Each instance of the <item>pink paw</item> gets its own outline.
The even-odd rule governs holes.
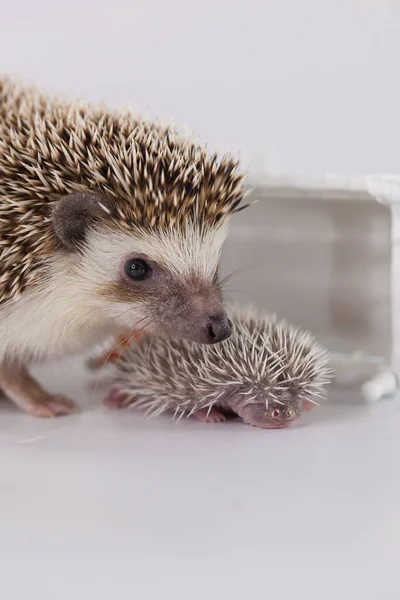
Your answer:
[[[117,390],[111,390],[104,402],[105,406],[106,406],[111,409],[120,409],[124,407],[125,402],[127,399],[127,395]]]
[[[53,395],[42,401],[35,401],[30,402],[25,406],[26,412],[35,417],[48,418],[59,416],[65,416],[78,411],[79,409],[73,401],[60,395]]]
[[[217,423],[222,422],[226,420],[225,416],[217,409],[213,407],[210,411],[208,408],[204,408],[200,409],[192,414],[195,418],[204,423]]]

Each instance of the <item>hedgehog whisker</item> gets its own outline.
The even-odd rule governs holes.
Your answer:
[[[233,271],[227,275],[218,282],[220,286],[221,285],[231,280],[232,278],[247,272],[250,270],[254,270],[255,269],[257,265],[253,264],[250,265],[244,266],[240,268]]]
[[[124,345],[116,361],[116,364],[118,364],[120,360],[125,348],[130,346],[131,341],[140,333],[154,321],[154,319],[150,319],[150,321],[146,322],[140,329],[136,329],[138,324],[139,324],[147,317],[145,317],[135,324],[132,335],[130,337],[126,342],[125,346]]]
[[[112,348],[110,352],[104,362],[102,368],[106,365],[111,356],[119,346],[123,345],[124,347],[129,345],[124,339],[120,339]],[[137,321],[133,327],[134,333],[133,335],[137,334],[140,330],[141,332],[143,330],[141,328],[139,331],[135,328],[149,317],[146,316]],[[118,362],[120,358],[122,353],[121,353],[118,358]],[[129,339],[130,342],[133,336]]]
[[[97,391],[98,387],[102,373],[110,358],[117,348],[123,344],[124,344],[124,340],[119,340],[111,349],[104,360],[99,370],[97,379],[93,390],[92,397],[93,401]],[[149,317],[145,316],[137,322],[134,326],[134,328]],[[118,364],[120,358],[123,352],[123,349],[118,357],[117,364]],[[131,337],[129,341],[133,339],[134,335],[137,335],[138,331],[134,332],[136,333]],[[139,332],[142,331],[143,328],[139,330]],[[148,327],[148,324],[144,325]]]
[[[218,286],[221,287],[223,286],[232,279],[232,278],[237,276],[244,272],[245,272],[246,269],[245,268],[241,268],[233,271],[220,280],[218,282]]]

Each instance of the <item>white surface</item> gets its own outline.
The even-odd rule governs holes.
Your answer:
[[[196,129],[211,146],[240,150],[244,158],[271,161],[271,166],[286,173],[360,173],[399,172],[398,156],[400,88],[398,69],[400,50],[400,3],[396,0],[212,0],[195,3],[184,0],[134,0],[86,2],[74,0],[61,4],[52,0],[2,2],[0,44],[1,70],[20,74],[61,90],[113,103],[130,103],[139,110],[150,108],[151,112]]]
[[[78,416],[51,421],[34,420],[5,403],[1,406],[0,555],[1,561],[0,596],[6,600],[52,600],[128,598],[153,599],[260,598],[317,600],[399,598],[398,559],[400,548],[400,403],[392,400],[369,408],[344,404],[348,397],[343,391],[337,404],[321,408],[293,430],[267,431],[254,429],[237,422],[210,427],[190,420],[175,426],[168,418],[149,421],[133,412],[107,412],[97,405]],[[91,395],[81,387],[81,371],[70,361],[61,369],[49,370],[44,378],[52,389],[68,391],[91,406]]]

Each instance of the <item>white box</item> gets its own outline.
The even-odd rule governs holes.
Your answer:
[[[249,302],[286,318],[297,325],[310,330],[331,351],[334,365],[338,368],[338,381],[352,379],[362,385],[374,378],[375,384],[363,386],[364,397],[369,400],[378,399],[382,393],[394,391],[400,369],[400,203],[400,181],[394,177],[361,177],[344,179],[339,177],[305,178],[274,176],[254,188],[251,198],[258,203],[242,212],[233,220],[231,235],[226,244],[222,262],[223,275],[236,270],[241,271],[231,280],[232,298],[242,303]],[[391,374],[382,379],[381,372]]]

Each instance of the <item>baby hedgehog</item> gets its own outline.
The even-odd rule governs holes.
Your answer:
[[[177,419],[192,415],[203,421],[217,422],[223,420],[225,412],[233,413],[250,425],[265,428],[281,428],[293,423],[300,417],[303,409],[307,410],[316,404],[315,399],[322,396],[323,391],[330,378],[330,371],[327,367],[328,355],[311,336],[274,317],[260,314],[251,309],[236,309],[232,315],[233,329],[231,338],[216,346],[200,346],[187,341],[160,338],[156,339],[143,335],[138,341],[125,346],[121,353],[116,347],[113,360],[116,365],[115,383],[106,402],[110,407],[130,406],[144,408],[149,415],[159,415],[166,411],[172,411]]]
[[[55,357],[96,343],[109,334],[121,329],[144,328],[153,333],[172,334],[198,343],[211,344],[225,340],[231,334],[231,326],[224,309],[218,277],[218,263],[230,216],[242,208],[243,178],[235,161],[227,156],[220,159],[170,127],[141,120],[129,113],[110,112],[104,108],[47,98],[34,89],[21,87],[10,78],[2,78],[0,84],[0,387],[16,404],[35,416],[50,416],[69,413],[76,408],[73,402],[60,396],[51,396],[37,385],[25,368],[29,362]]]

